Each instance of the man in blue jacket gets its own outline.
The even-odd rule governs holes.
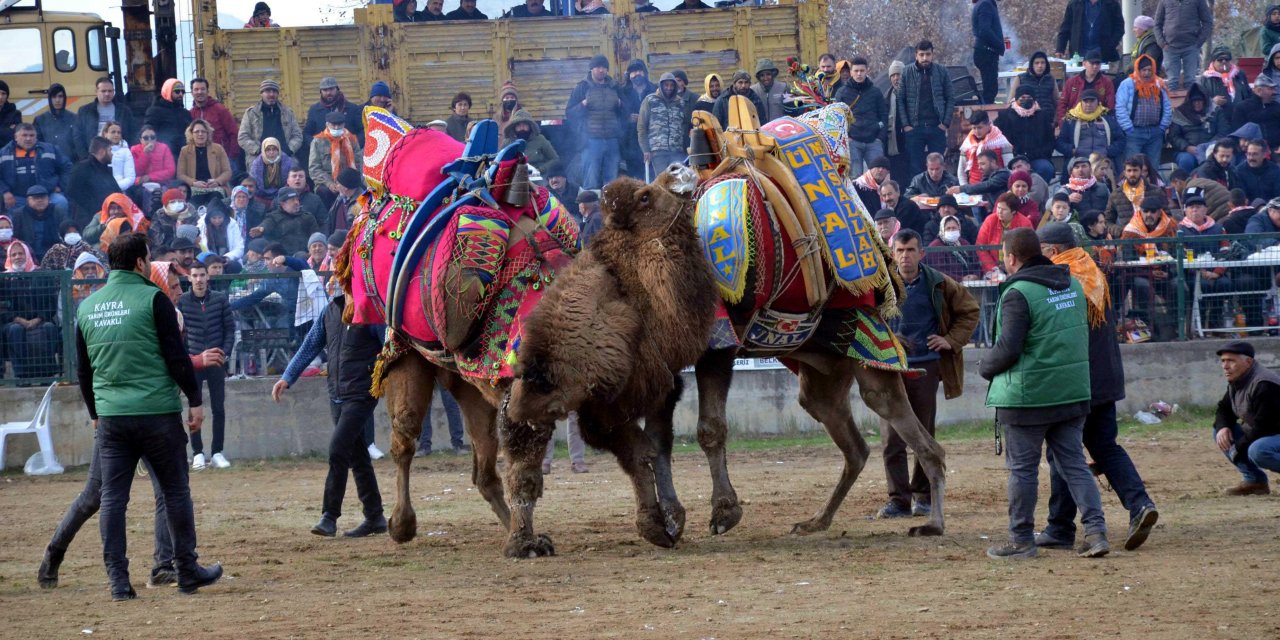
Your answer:
[[[993,104],[998,91],[998,74],[999,58],[1004,55],[1004,37],[996,0],[976,0],[971,15],[971,26],[974,37],[974,46],[973,61],[980,74],[982,85],[982,104]]]
[[[1167,87],[1156,75],[1156,64],[1150,56],[1141,55],[1136,62],[1137,77],[1128,77],[1117,87],[1116,106],[1116,119],[1126,135],[1124,161],[1140,152],[1153,159],[1159,158],[1165,142],[1165,134],[1172,122],[1172,106]]]

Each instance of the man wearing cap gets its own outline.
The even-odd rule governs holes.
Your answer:
[[[1213,10],[1207,0],[1162,0],[1157,8],[1154,20],[1154,36],[1164,52],[1164,65],[1172,90],[1181,90],[1191,84],[1200,68],[1201,49],[1212,36],[1214,24]]]
[[[603,228],[603,217],[601,211],[598,192],[591,190],[582,190],[576,198],[577,213],[576,217],[580,228],[579,237],[581,243],[584,247],[591,238]]]
[[[755,72],[757,82],[751,85],[751,89],[760,98],[765,110],[759,114],[761,125],[783,116],[783,100],[786,93],[786,87],[781,83],[775,81],[780,71],[770,58],[762,58],[757,61]]]
[[[1084,290],[1065,265],[1056,265],[1041,254],[1039,239],[1031,229],[1016,228],[1004,233],[1002,259],[1009,277],[1001,287],[994,346],[978,367],[982,377],[990,382],[985,406],[996,408],[996,419],[1004,434],[1006,461],[1009,471],[1009,542],[989,548],[986,555],[994,559],[1035,558],[1035,515],[1040,457],[1046,444],[1082,515],[1086,537],[1078,552],[1081,557],[1105,556],[1110,549],[1098,487],[1087,468],[1082,447],[1083,426],[1090,409],[1089,324]]]
[[[13,226],[14,238],[27,244],[32,254],[29,259],[36,262],[40,261],[48,249],[61,240],[59,229],[64,219],[64,215],[51,206],[49,194],[43,185],[33,185],[27,189],[24,205],[9,212]]]
[[[751,79],[746,70],[740,69],[733,74],[728,88],[719,95],[712,107],[712,113],[723,127],[728,127],[730,122],[728,113],[729,101],[731,97],[735,95],[747,98],[754,107],[763,125],[763,116],[765,108],[760,98],[751,88]]]
[[[1055,147],[1058,152],[1067,157],[1087,158],[1093,153],[1101,153],[1111,159],[1114,165],[1119,165],[1126,145],[1126,135],[1111,110],[1101,105],[1099,94],[1093,89],[1087,89],[1082,92],[1079,102],[1068,110],[1062,122]]]
[[[683,100],[677,95],[677,84],[673,74],[665,73],[661,76],[657,91],[646,96],[641,104],[637,126],[637,138],[645,161],[650,167],[650,178],[655,178],[672,163],[684,164],[686,153],[683,141],[690,124],[684,119],[685,107]]]
[[[178,228],[178,236],[169,247],[176,255],[171,265],[175,272],[182,276],[188,275],[189,268],[196,263],[195,256],[198,250],[198,244],[187,235],[186,230],[194,230],[198,234],[197,228],[191,225],[184,225]]]
[[[1249,123],[1256,124],[1261,127],[1263,136],[1272,150],[1280,149],[1280,102],[1275,101],[1276,83],[1269,75],[1260,74],[1255,81],[1252,96],[1245,99],[1233,107],[1231,117],[1231,130],[1234,131]]]
[[[325,220],[319,225],[320,231],[327,236],[336,232],[345,232],[350,228],[355,216],[359,213],[358,197],[365,190],[361,173],[351,168],[347,168],[340,173],[337,180],[334,184],[336,191],[336,196]]]
[[[1060,125],[1068,112],[1078,104],[1085,90],[1093,90],[1102,105],[1110,111],[1114,110],[1115,86],[1111,77],[1101,71],[1102,60],[1100,52],[1095,49],[1084,54],[1082,63],[1084,71],[1068,78],[1064,83],[1062,93],[1058,102],[1056,114],[1056,124]]]
[[[853,181],[854,191],[868,212],[881,210],[879,191],[881,184],[890,178],[889,160],[885,157],[880,157],[867,163],[867,170]]]
[[[488,20],[487,15],[479,11],[476,6],[478,0],[461,0],[458,8],[445,15],[448,20]]]
[[[298,153],[303,152],[304,140],[303,131],[290,107],[280,102],[280,84],[273,79],[265,79],[260,84],[260,102],[248,108],[243,115],[237,141],[245,153],[246,166],[252,166],[253,162],[261,152],[261,142],[267,138],[275,138],[288,148],[283,150],[289,155],[296,158]]]
[[[161,89],[145,112],[143,124],[151,127],[155,130],[158,140],[168,146],[173,156],[176,165],[179,161],[179,155],[182,148],[187,143],[186,138],[187,129],[193,120],[191,115],[184,106],[186,87],[179,79],[172,78],[165,81]]]
[[[306,244],[309,237],[319,229],[315,218],[302,210],[299,191],[291,187],[284,187],[279,193],[276,207],[267,213],[262,225],[262,235],[269,243],[276,242],[280,243],[288,255],[306,251]]]
[[[618,88],[608,74],[609,64],[606,56],[596,55],[591,59],[587,76],[576,85],[569,98],[566,108],[566,117],[585,145],[580,158],[584,188],[597,190],[617,177],[620,154],[620,141],[624,106]]]
[[[948,217],[954,217],[959,225],[960,238],[971,245],[976,242],[978,228],[969,214],[961,215],[955,196],[944,195],[939,198],[937,207],[929,216],[924,228],[922,236],[926,246],[930,246],[933,242],[941,237],[943,221]],[[956,242],[944,242],[944,244],[956,245]]]
[[[1217,355],[1229,387],[1218,404],[1213,428],[1217,446],[1244,476],[1242,482],[1226,491],[1227,496],[1270,495],[1267,470],[1280,474],[1280,375],[1256,362],[1254,345],[1245,341],[1231,341],[1219,348]]]
[[[1153,324],[1157,296],[1167,301],[1171,300],[1171,274],[1167,267],[1158,265],[1126,270],[1126,277],[1132,278],[1134,312],[1155,330],[1159,328],[1162,339],[1168,339],[1173,328],[1171,318],[1165,318],[1159,323]],[[1149,195],[1142,200],[1140,215],[1133,216],[1123,230],[1121,239],[1146,239],[1171,238],[1176,235],[1177,222],[1165,212],[1165,198],[1159,195]],[[1175,247],[1172,243],[1151,243],[1128,244],[1121,248],[1126,260],[1136,260],[1140,257],[1149,259],[1161,250],[1172,252]]]
[[[1120,58],[1118,48],[1124,36],[1124,20],[1122,10],[1118,0],[1069,0],[1066,6],[1063,19],[1058,30],[1054,57],[1065,58],[1071,55],[1098,50],[1104,62],[1117,62]]]
[[[1110,191],[1105,183],[1097,180],[1092,174],[1092,168],[1087,158],[1078,156],[1066,164],[1069,178],[1056,192],[1066,194],[1074,209],[1080,214],[1104,211],[1110,198]]]
[[[1143,55],[1135,61],[1136,72],[1123,80],[1117,88],[1115,117],[1126,135],[1124,155],[1125,159],[1141,152],[1151,159],[1159,158],[1165,141],[1165,134],[1172,121],[1172,105],[1167,86],[1157,77],[1157,64],[1151,57]]]
[[[1068,266],[1074,279],[1080,283],[1087,310],[1089,367],[1091,395],[1090,408],[1083,427],[1083,443],[1100,472],[1104,475],[1131,516],[1124,547],[1127,551],[1136,549],[1144,542],[1158,519],[1158,513],[1128,453],[1117,442],[1116,403],[1125,398],[1125,376],[1116,334],[1115,314],[1106,277],[1086,251],[1077,245],[1075,232],[1068,224],[1051,221],[1037,232],[1043,254],[1055,264]],[[1048,523],[1045,529],[1036,535],[1036,546],[1071,548],[1075,538],[1075,517],[1077,509],[1066,482],[1050,455],[1051,490]]]
[[[310,160],[308,164],[308,170],[316,195],[323,201],[326,210],[331,206],[337,196],[337,179],[344,169],[360,170],[363,158],[360,141],[354,133],[346,129],[344,113],[331,111],[324,115],[326,128],[313,136],[310,142]]]
[[[299,159],[304,167],[309,165],[312,141],[316,135],[321,133],[331,126],[328,116],[337,112],[341,117],[339,124],[348,132],[355,134],[357,141],[363,141],[363,125],[360,107],[347,101],[336,79],[330,75],[322,78],[319,85],[320,99],[309,107],[303,127],[304,148],[300,152]]]
[[[893,331],[901,338],[911,368],[920,371],[919,375],[902,376],[908,400],[915,416],[930,434],[934,434],[937,411],[937,393],[940,382],[948,401],[962,394],[964,369],[962,350],[970,340],[979,321],[979,305],[965,288],[950,277],[922,263],[923,251],[921,236],[914,230],[904,229],[893,235],[891,245],[895,264],[906,290],[901,316],[892,322]],[[909,468],[906,443],[886,420],[881,420],[881,431],[884,436],[884,462],[889,500],[877,513],[878,518],[930,515],[931,507],[930,485],[919,463]]]

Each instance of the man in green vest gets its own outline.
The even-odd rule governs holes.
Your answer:
[[[979,373],[991,382],[985,405],[996,408],[996,418],[1005,433],[1010,525],[1009,542],[989,548],[986,555],[994,559],[1036,557],[1034,514],[1037,500],[1038,470],[1043,445],[1047,444],[1075,502],[1079,506],[1086,536],[1078,555],[1082,557],[1100,557],[1110,552],[1099,491],[1086,463],[1082,445],[1083,423],[1090,409],[1091,396],[1086,301],[1082,288],[1065,265],[1056,265],[1042,255],[1039,240],[1032,229],[1010,229],[1003,238],[1003,263],[1010,276],[1002,286],[996,321],[996,342],[987,358],[981,362]]]
[[[180,592],[189,594],[220,579],[223,571],[219,563],[206,568],[197,564],[195,524],[186,463],[187,437],[183,430],[179,389],[188,397],[188,429],[195,433],[203,421],[200,392],[172,302],[144,275],[150,273],[150,254],[144,234],[126,234],[112,241],[108,253],[111,270],[106,286],[86,298],[77,309],[77,352],[81,393],[98,433],[102,478],[100,524],[104,558],[113,600],[129,600],[137,597],[130,583],[126,553],[126,510],[134,472],[140,460],[145,459],[161,485],[171,531]]]

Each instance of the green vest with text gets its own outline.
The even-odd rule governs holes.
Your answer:
[[[135,271],[115,270],[109,273],[107,284],[82,302],[77,311],[77,322],[86,344],[88,355],[93,367],[93,390],[97,413],[101,416],[127,416],[178,413],[182,408],[178,386],[170,375],[161,353],[153,312],[154,297],[161,294],[160,288]]]
[[[1029,408],[1054,406],[1090,400],[1091,396],[1088,350],[1089,340],[1085,297],[1080,283],[1072,277],[1070,288],[1063,290],[1053,290],[1036,283],[1020,280],[1007,285],[1000,297],[1008,296],[1011,290],[1017,290],[1028,302],[1030,322],[1021,357],[1013,366],[993,379],[987,393],[986,406],[1005,408]],[[1001,317],[997,311],[995,335],[999,336]]]

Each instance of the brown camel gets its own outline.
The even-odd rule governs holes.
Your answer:
[[[694,177],[665,175],[654,186],[623,179],[606,186],[602,205],[606,225],[574,263],[563,270],[527,322],[521,338],[519,381],[500,380],[493,385],[464,377],[435,364],[411,348],[385,365],[383,387],[392,421],[392,456],[397,464],[397,501],[390,519],[390,536],[399,543],[413,539],[417,523],[409,492],[409,469],[435,383],[443,385],[457,398],[473,445],[473,481],[508,531],[504,554],[509,557],[535,557],[555,554],[551,538],[534,532],[533,511],[542,492],[541,460],[556,420],[576,409],[587,444],[613,452],[633,482],[637,503],[637,527],[643,538],[658,546],[672,547],[683,533],[684,511],[676,498],[670,473],[671,415],[680,392],[679,369],[692,364],[704,349],[716,306],[709,268],[702,259],[692,227],[691,199],[673,194],[676,182]],[[505,482],[497,475],[496,462],[499,445],[506,459]],[[502,419],[495,422],[498,406],[506,406]],[[645,417],[645,430],[637,425]]]

